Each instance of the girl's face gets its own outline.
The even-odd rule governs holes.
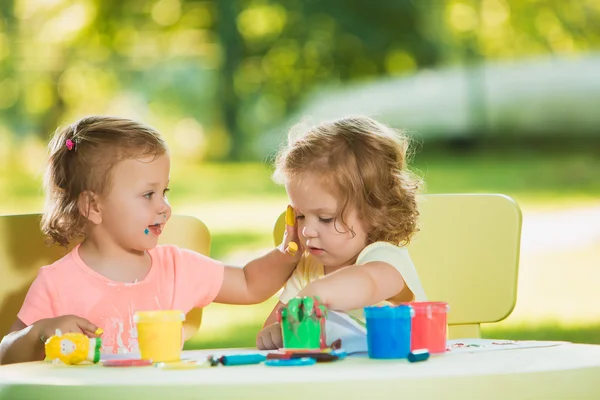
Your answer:
[[[120,162],[112,169],[111,184],[111,189],[99,202],[101,222],[97,227],[117,245],[128,251],[145,251],[156,246],[160,235],[171,214],[171,209],[166,196],[168,189],[170,170],[170,159],[167,153],[157,158],[150,156],[138,159],[127,159]]]
[[[318,179],[312,174],[302,174],[292,179],[287,180],[285,186],[291,205],[295,211],[297,220],[299,237],[307,251],[325,265],[329,271],[354,264],[358,255],[367,245],[367,232],[355,209],[350,209],[346,220],[348,228],[342,224],[340,215],[342,205]],[[349,228],[353,229],[353,234]]]

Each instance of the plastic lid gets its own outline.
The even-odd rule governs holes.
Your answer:
[[[364,313],[366,318],[410,318],[414,316],[414,312],[413,308],[409,305],[401,305],[397,306],[369,306],[364,308]]]
[[[417,311],[421,311],[430,308],[437,311],[442,310],[448,312],[449,310],[449,306],[447,302],[435,301],[426,301],[422,302],[414,302],[400,303],[403,305],[408,305],[413,307]]]
[[[179,310],[158,310],[154,311],[139,311],[135,312],[134,317],[134,323],[157,322],[179,322],[185,320],[185,315],[183,311]]]
[[[100,361],[101,355],[102,339],[100,338],[93,338],[94,352],[93,360],[90,360],[94,363],[98,363]]]

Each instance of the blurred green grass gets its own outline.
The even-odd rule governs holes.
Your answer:
[[[592,148],[575,152],[563,152],[558,149],[485,149],[472,153],[466,152],[454,153],[442,150],[434,150],[414,156],[412,169],[424,178],[426,193],[457,193],[461,192],[478,193],[482,192],[507,194],[524,203],[540,205],[550,200],[555,202],[592,201],[600,194],[600,151]],[[285,190],[270,180],[272,169],[269,165],[257,163],[241,163],[237,164],[208,164],[173,167],[172,194],[174,199],[192,199],[208,202],[224,199],[247,198],[273,199],[285,196]],[[190,184],[190,179],[197,180],[197,184]]]
[[[597,200],[600,190],[600,149],[593,148],[570,151],[559,148],[520,148],[516,146],[508,148],[485,149],[472,153],[449,154],[445,152],[430,152],[414,157],[414,167],[424,178],[428,193],[453,193],[462,192],[475,193],[482,192],[507,194],[523,204],[540,206],[546,203],[558,203]]]
[[[262,327],[263,326],[259,323],[236,326],[236,327],[234,332],[228,331],[221,335],[204,336],[200,334],[186,342],[184,346],[184,350],[209,349],[217,349],[243,347],[241,348],[255,347],[255,337]]]
[[[263,232],[249,232],[247,231],[238,233],[230,232],[218,232],[211,235],[211,256],[216,259],[223,259],[233,252],[248,249],[249,250],[268,247],[270,243],[270,237]]]
[[[585,325],[564,325],[558,322],[534,322],[530,324],[523,324],[510,326],[484,325],[482,328],[482,336],[487,338],[500,339],[526,340],[570,341],[568,342],[581,343],[600,344],[600,323],[593,323]]]
[[[543,206],[547,203],[554,204],[578,201],[590,202],[596,200],[600,194],[600,150],[592,147],[575,151],[563,151],[559,149],[515,148],[481,149],[474,152],[452,152],[436,149],[416,154],[411,167],[426,180],[426,193],[448,193],[471,192],[504,193],[527,205]],[[174,205],[204,204],[236,199],[255,200],[285,199],[285,190],[271,180],[272,167],[265,163],[227,163],[179,164],[173,159],[170,197]],[[40,212],[43,202],[41,183],[43,160],[39,160],[39,166],[26,168],[18,163],[24,160],[14,159],[13,164],[0,171],[0,185],[3,195],[0,201],[0,209],[3,213]]]
[[[200,199],[204,202],[214,201],[224,199],[235,199],[241,197],[251,197],[270,198],[285,195],[284,189],[273,182],[270,177],[271,169],[267,164],[257,163],[230,163],[187,165],[178,165],[173,161],[172,166],[172,178],[170,186],[173,196],[179,196],[186,198]]]

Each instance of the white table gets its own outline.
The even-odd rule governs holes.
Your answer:
[[[364,399],[373,397],[377,399],[450,399],[454,398],[517,399],[600,399],[600,345],[564,344],[559,346],[460,354],[448,354],[431,357],[428,361],[412,364],[404,360],[377,361],[362,357],[350,357],[342,361],[305,367],[269,367],[262,365],[223,367],[189,370],[163,370],[153,367],[123,368],[110,368],[99,366],[73,366],[55,365],[39,362],[0,366],[0,399],[106,400],[128,398],[143,400],[158,399],[216,399],[227,398],[292,400],[297,399]],[[184,357],[200,358],[206,356],[207,351],[184,352]]]

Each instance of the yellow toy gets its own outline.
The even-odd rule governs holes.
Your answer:
[[[294,242],[289,242],[287,249],[288,253],[293,256],[295,255],[298,250],[298,245]]]
[[[286,214],[285,218],[286,222],[287,225],[293,227],[295,224],[295,213],[293,209],[290,205],[288,205],[286,210]],[[290,255],[294,256],[298,250],[298,246],[295,242],[289,242],[287,249],[286,250]]]
[[[98,363],[100,359],[100,350],[102,343],[101,338],[91,338],[81,333],[68,333],[62,334],[60,330],[56,330],[55,335],[47,339],[45,345],[46,359],[51,360],[55,363],[62,362],[69,365],[78,364],[84,361],[89,361],[94,363]]]

